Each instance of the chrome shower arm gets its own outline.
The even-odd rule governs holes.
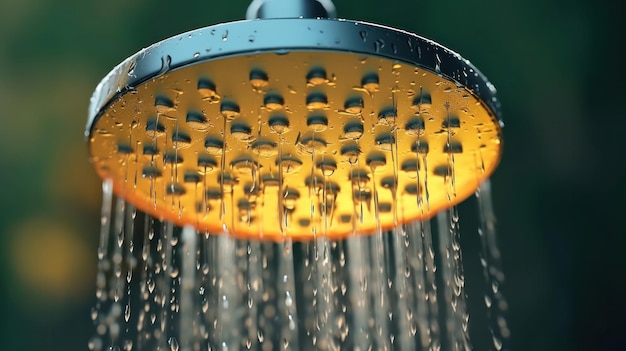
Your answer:
[[[336,16],[335,7],[331,0],[253,0],[247,10],[246,19],[290,18],[333,18]]]

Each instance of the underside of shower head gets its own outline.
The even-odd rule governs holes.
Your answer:
[[[122,62],[99,84],[92,98],[86,132],[93,164],[101,178],[112,179],[114,191],[141,210],[159,218],[213,233],[227,232],[238,237],[310,239],[318,235],[342,237],[355,233],[369,233],[410,221],[427,218],[466,199],[497,166],[502,146],[500,110],[493,86],[468,60],[432,41],[404,31],[364,22],[319,18],[266,18],[220,24],[184,33],[148,47]],[[279,16],[269,6],[261,16],[260,6],[248,11],[257,17]]]

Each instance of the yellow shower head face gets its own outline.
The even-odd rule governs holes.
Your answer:
[[[114,191],[141,210],[159,218],[213,233],[227,232],[237,237],[305,240],[320,235],[339,238],[355,233],[363,234],[393,227],[406,222],[428,218],[470,196],[497,165],[501,150],[501,126],[492,109],[472,90],[436,72],[409,62],[373,54],[332,50],[292,50],[252,52],[209,59],[171,69],[171,56],[163,56],[164,69],[153,77],[117,94],[100,109],[89,127],[89,145],[93,163],[100,177],[113,180]]]

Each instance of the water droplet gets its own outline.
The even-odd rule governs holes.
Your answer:
[[[379,53],[381,49],[382,49],[385,47],[385,43],[384,39],[380,38],[374,42],[374,49],[376,53]]]
[[[168,340],[168,344],[170,348],[171,351],[179,351],[179,345],[177,339],[173,337],[170,337]]]
[[[502,349],[503,345],[502,341],[496,336],[494,335],[492,335],[492,338],[493,344],[496,350],[498,350],[498,351]]]
[[[296,324],[295,326],[295,322],[291,314],[289,316],[289,329],[293,331],[294,329],[295,331]]]
[[[171,278],[175,279],[176,278],[179,276],[179,269],[176,267],[172,267],[170,270],[169,274]]]
[[[361,31],[360,30],[359,35],[363,42],[365,42],[367,39],[368,33],[365,31]]]
[[[169,71],[171,63],[171,57],[170,55],[166,55],[161,57],[161,68],[159,72],[157,73],[157,77],[158,77],[163,75]]]

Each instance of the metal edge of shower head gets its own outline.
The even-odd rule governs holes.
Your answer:
[[[386,58],[425,69],[453,82],[475,94],[491,113],[501,127],[503,126],[500,103],[496,96],[496,88],[476,67],[457,53],[433,41],[409,32],[378,24],[351,20],[319,18],[278,18],[235,21],[210,26],[186,32],[161,41],[141,50],[116,66],[97,86],[90,100],[85,136],[88,139],[97,120],[110,103],[145,82],[180,68],[226,57],[268,52],[285,53],[292,51],[329,51],[342,52]]]

